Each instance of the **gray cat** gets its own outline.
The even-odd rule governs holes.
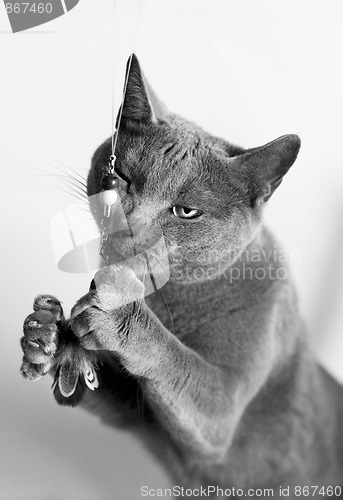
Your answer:
[[[170,279],[162,289],[144,298],[144,286],[129,267],[114,264],[100,273],[96,287],[79,300],[72,310],[70,320],[65,320],[59,300],[45,295],[35,299],[34,311],[24,322],[22,374],[32,380],[56,371],[55,359],[70,348],[65,338],[81,353],[69,366],[82,365],[82,347],[96,360],[99,386],[95,391],[83,386],[80,405],[112,425],[130,427],[163,462],[174,484],[194,489],[194,499],[202,486],[211,498],[221,498],[220,488],[230,490],[231,496],[267,497],[316,498],[339,496],[343,478],[343,390],[317,362],[310,351],[305,328],[298,311],[296,294],[277,243],[262,223],[263,208],[297,157],[301,142],[297,135],[285,135],[261,147],[245,150],[207,133],[196,125],[167,110],[154,93],[142,73],[137,58],[133,55],[118,140],[116,169],[120,177],[119,194],[128,224],[138,224],[141,229],[134,239],[138,249],[150,245],[156,227],[162,232],[168,252]],[[99,193],[103,168],[111,154],[111,142],[109,138],[95,152],[88,178],[88,196]],[[117,302],[129,285],[139,299],[129,303]],[[93,214],[100,225],[101,208],[92,205]],[[63,395],[54,393],[61,404],[65,403]]]

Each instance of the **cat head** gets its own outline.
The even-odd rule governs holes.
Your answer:
[[[261,224],[263,207],[270,198],[297,157],[301,142],[297,135],[285,135],[260,147],[245,150],[209,134],[193,123],[167,110],[150,86],[141,70],[137,57],[132,55],[127,68],[128,79],[125,100],[118,114],[117,123],[121,115],[116,154],[116,170],[120,177],[119,194],[128,224],[136,228],[134,239],[143,246],[148,244],[157,227],[162,233],[168,252],[171,279],[183,282],[191,282],[216,276],[228,267],[255,237]],[[88,196],[99,192],[103,168],[111,154],[111,139],[107,139],[95,152],[88,178]],[[92,211],[98,223],[101,218],[101,206]]]

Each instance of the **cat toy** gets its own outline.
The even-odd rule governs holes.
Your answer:
[[[84,349],[80,344],[78,339],[67,322],[63,318],[62,308],[59,312],[57,324],[59,333],[58,338],[58,353],[56,353],[56,371],[52,387],[55,399],[59,404],[71,406],[75,406],[82,400],[87,386],[92,392],[99,387],[99,382],[97,374],[97,357],[96,353]],[[101,180],[101,186],[100,199],[103,204],[103,217],[100,224],[102,228],[100,253],[105,267],[110,264],[108,240],[113,207],[118,199],[117,189],[119,185],[119,178],[115,174],[115,166],[116,156],[112,154]],[[95,290],[96,286],[93,279],[90,285],[90,290]],[[44,308],[44,304],[40,303],[40,308]]]
[[[78,339],[68,323],[58,325],[59,331],[64,333],[59,337],[59,350],[56,356],[56,373],[52,387],[55,398],[61,405],[76,406],[82,399],[87,387],[93,391],[99,387],[99,382],[97,374],[97,355],[92,351],[88,351],[81,346]],[[115,154],[122,115],[133,55],[133,52],[128,59],[122,100],[115,129],[114,122],[114,115],[112,115],[112,153],[104,170],[100,183],[101,191],[98,196],[103,206],[101,225],[100,255],[102,259],[104,268],[110,265],[110,255],[109,240],[113,208],[118,200],[118,194],[119,178],[115,170],[116,155]],[[93,278],[90,285],[90,291],[97,289]]]
[[[119,178],[115,174],[115,166],[116,156],[112,153],[107,166],[107,170],[101,179],[101,189],[100,198],[103,204],[103,217],[101,221],[102,234],[101,235],[101,243],[100,254],[106,267],[109,263],[108,246],[109,232],[111,225],[111,221],[112,209],[118,198],[118,195],[116,189],[119,185]],[[115,143],[113,147],[115,147]]]
[[[113,230],[113,210],[119,199],[118,193],[119,177],[115,169],[116,157],[116,148],[133,56],[133,50],[127,63],[122,100],[116,122],[115,119],[114,92],[114,63],[112,69],[112,114],[111,155],[103,169],[103,173],[100,184],[100,192],[96,195],[97,199],[103,206],[101,223],[100,244],[100,251],[98,250],[99,240],[98,229],[92,241],[88,224],[72,223],[74,215],[67,207],[56,214],[51,224],[52,236],[54,232],[62,237],[53,239],[55,243],[54,251],[59,269],[68,272],[83,272],[101,268],[106,269],[110,264],[110,247],[109,242],[110,234]],[[50,296],[40,296],[35,299],[33,309],[43,323],[41,326],[47,330],[52,348],[50,360],[46,364],[46,372],[52,369],[56,370],[52,387],[55,398],[61,405],[75,406],[82,400],[87,387],[94,392],[102,382],[98,379],[97,364],[99,360],[95,352],[84,349],[72,329],[69,321],[65,320],[62,308],[58,300]],[[38,354],[42,351],[45,355],[44,346],[39,343],[34,332],[38,322],[33,318],[31,322],[33,339],[29,340],[30,345],[36,349]],[[134,47],[141,10],[142,0],[139,0],[136,21],[132,41],[132,47]],[[90,291],[95,291],[97,287],[93,278],[90,284]],[[87,238],[82,232],[82,226],[87,226]],[[57,306],[58,311],[52,308],[52,304]],[[115,0],[113,0],[114,13],[115,15]],[[113,29],[113,37],[117,30]],[[35,376],[32,380],[40,378]]]

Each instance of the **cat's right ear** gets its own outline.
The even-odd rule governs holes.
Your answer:
[[[126,89],[124,88],[124,101],[122,105],[121,122],[120,126],[124,125],[127,128],[136,128],[142,125],[152,123],[157,123],[167,112],[165,105],[160,101],[146,79],[141,69],[137,56],[133,53],[128,60],[126,70],[126,76],[125,81],[127,81]],[[119,110],[116,127],[118,124],[120,114]]]

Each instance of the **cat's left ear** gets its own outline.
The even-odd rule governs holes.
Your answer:
[[[248,150],[234,159],[237,167],[242,173],[246,172],[248,178],[253,179],[253,184],[250,188],[253,201],[257,202],[266,202],[272,195],[276,188],[280,185],[284,176],[290,168],[296,159],[301,145],[300,138],[294,134],[289,134],[281,137],[261,147]]]
[[[127,64],[125,81],[127,81],[126,90],[124,86],[125,97],[124,98],[121,120],[123,125],[129,128],[151,123],[158,123],[158,120],[163,118],[167,114],[167,110],[164,104],[160,101],[148,82],[143,73],[136,55],[132,54],[128,60]],[[117,118],[117,126],[120,113],[120,109]]]

